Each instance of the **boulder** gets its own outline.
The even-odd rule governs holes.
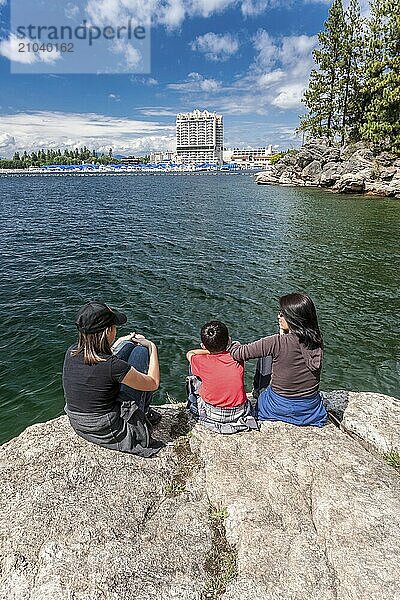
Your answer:
[[[369,149],[365,144],[364,142],[354,142],[356,143],[351,143],[344,146],[340,149],[340,157],[342,161],[348,160],[352,155],[359,151],[363,152],[365,150],[369,150]]]
[[[331,162],[339,162],[340,160],[340,149],[336,147],[332,146],[327,146],[320,150],[321,155],[322,153],[323,161],[324,163]]]
[[[389,152],[384,151],[376,155],[375,159],[379,165],[383,166],[384,167],[389,167],[393,165],[398,158],[399,157],[394,154]]]
[[[255,180],[257,184],[277,184],[279,181],[278,177],[271,171],[270,170],[268,171],[263,172],[255,174]]]
[[[400,532],[400,479],[394,470],[370,454],[353,439],[332,426],[322,428],[298,428],[282,423],[263,423],[260,434],[222,439],[196,428],[191,445],[197,449],[205,465],[205,484],[212,504],[227,507],[226,533],[229,543],[237,549],[237,576],[228,585],[223,600],[287,600],[321,599],[326,600],[344,600],[359,598],[382,600],[382,589],[386,600],[398,598],[398,568]]]
[[[32,427],[0,448],[0,600],[129,600],[138,597],[148,600],[196,600],[223,598],[227,600],[346,600],[358,598],[397,600],[400,551],[400,477],[393,467],[358,443],[369,437],[374,448],[398,448],[399,402],[382,396],[341,391],[326,395],[327,401],[344,413],[343,420],[351,435],[331,425],[320,428],[295,427],[284,423],[262,423],[261,431],[222,437],[196,425],[191,432],[182,408],[162,408],[164,420],[155,434],[169,444],[153,459],[144,459],[97,447],[76,436],[65,417]],[[361,425],[371,419],[371,431]]]
[[[317,184],[322,170],[322,166],[320,161],[314,160],[305,167],[303,169],[301,173],[301,178],[307,181],[313,182]]]
[[[190,461],[190,457],[179,457],[171,446],[153,459],[144,459],[102,448],[81,439],[72,431],[66,416],[55,420],[30,427],[16,439],[4,445],[0,452],[1,482],[0,506],[1,558],[0,599],[5,600],[129,600],[138,597],[146,600],[171,599],[193,600],[200,597],[207,575],[204,565],[211,546],[211,534],[208,499],[204,490],[194,485],[191,492],[176,493],[185,482],[178,461]]]
[[[367,195],[390,196],[395,194],[391,192],[389,184],[382,181],[378,181],[366,181],[365,184],[364,191]]]
[[[386,181],[387,181],[391,180],[398,171],[397,171],[396,167],[392,166],[388,167],[386,167],[381,169],[379,173],[379,179]]]
[[[355,435],[367,445],[376,451],[381,454],[392,452],[396,452],[400,454],[400,404],[398,400],[384,395],[364,392],[350,392],[348,395],[348,403],[344,414],[342,423],[346,430]]]
[[[335,184],[333,189],[340,193],[360,193],[364,192],[365,188],[365,177],[349,172],[343,173]]]
[[[329,187],[333,186],[340,177],[343,172],[343,168],[340,163],[332,162],[327,162],[323,168],[319,181],[320,185],[324,187]]]
[[[388,185],[388,195],[393,196],[397,198],[400,197],[400,168],[389,184]]]

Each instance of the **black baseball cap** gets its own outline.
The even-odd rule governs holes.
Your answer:
[[[102,331],[113,325],[121,325],[127,323],[127,316],[124,314],[100,302],[92,301],[84,305],[77,313],[75,323],[79,331],[83,333],[97,333]]]

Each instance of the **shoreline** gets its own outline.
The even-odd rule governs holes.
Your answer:
[[[295,151],[289,151],[275,164],[255,175],[255,180],[258,185],[274,185],[315,188],[322,189],[335,193],[382,197],[390,197],[400,199],[400,156],[384,151],[375,151],[359,142],[342,147],[328,146],[322,143],[310,142]]]

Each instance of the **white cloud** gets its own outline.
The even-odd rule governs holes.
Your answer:
[[[242,4],[241,8],[242,12],[245,16],[254,16],[266,11],[269,8],[275,6],[279,4],[279,0],[242,0]]]
[[[270,34],[264,30],[260,30],[255,36],[253,41],[255,49],[258,51],[257,62],[261,68],[267,68],[271,66],[276,62],[278,55],[278,50],[274,40]]]
[[[158,117],[176,117],[177,111],[178,110],[174,110],[162,107],[141,107],[143,108],[136,109],[139,113],[145,116]]]
[[[142,60],[142,56],[139,50],[135,48],[128,42],[124,40],[116,40],[112,47],[112,51],[118,54],[122,55],[124,61],[123,66],[121,63],[120,67],[124,66],[123,67],[128,70],[133,70],[139,66]]]
[[[108,96],[109,99],[116,102],[120,102],[120,96],[113,93],[110,93]]]
[[[7,133],[1,133],[0,136],[0,155],[5,152],[10,148],[14,148],[15,146],[15,138],[11,135]]]
[[[185,8],[182,0],[169,0],[161,12],[160,16],[160,20],[170,28],[179,27],[184,20],[185,16]]]
[[[310,72],[313,66],[312,50],[317,45],[317,36],[300,35],[296,36],[284,36],[280,38],[273,38],[264,30],[260,30],[253,39],[255,49],[258,53],[251,69],[249,77],[254,79],[256,84],[262,88],[267,86],[269,95],[268,100],[271,105],[284,109],[290,109],[301,106],[301,99],[307,84]],[[272,70],[273,67],[280,67]]]
[[[18,51],[20,50],[21,40],[14,34],[10,34],[9,38],[0,41],[0,54],[11,61],[26,64],[32,64],[36,62],[41,62],[50,63],[54,62],[60,58],[60,52],[56,51],[50,52],[31,52],[26,50],[22,52]]]
[[[213,61],[226,61],[239,50],[239,45],[238,40],[229,33],[223,34],[217,34],[210,32],[198,37],[191,43],[192,50],[196,50],[204,54],[207,59]]]
[[[42,148],[73,148],[85,145],[103,151],[111,147],[117,153],[124,153],[144,152],[160,147],[170,149],[175,143],[175,126],[162,124],[155,121],[146,121],[124,118],[118,118],[89,113],[34,112],[0,116],[0,128],[2,132],[0,139],[0,151],[3,156],[11,156],[16,151],[32,151]]]
[[[171,29],[180,27],[185,19],[199,16],[207,18],[213,14],[221,13],[230,8],[239,7],[244,17],[253,17],[265,12],[270,8],[277,6],[286,6],[293,4],[293,0],[87,0],[87,12],[90,19],[96,24],[102,25],[109,24],[121,24],[130,15],[139,22],[151,22],[156,25],[161,24]],[[323,2],[325,0],[313,0]]]
[[[257,80],[257,84],[261,87],[268,87],[282,80],[285,76],[285,72],[281,69],[277,69],[277,70],[266,73],[259,76]]]
[[[213,79],[207,79],[197,72],[193,72],[188,75],[187,81],[180,83],[173,83],[166,85],[169,89],[181,92],[190,92],[188,93],[197,92],[217,92],[221,86],[220,82]]]
[[[193,0],[187,3],[190,7],[190,14],[199,14],[204,17],[209,17],[213,13],[217,12],[221,12],[233,5],[237,3],[237,0]]]
[[[75,4],[69,3],[65,6],[64,10],[65,16],[69,19],[73,20],[77,18],[80,12],[80,8]]]
[[[278,95],[271,101],[271,104],[280,108],[285,109],[296,108],[294,107],[299,106],[301,98],[305,90],[305,86],[299,82],[294,84],[288,84],[280,87],[278,91]]]
[[[154,78],[150,77],[135,76],[135,75],[130,78],[130,82],[137,84],[137,83],[151,87],[154,86],[158,85],[159,82]]]
[[[196,101],[206,105],[212,97],[213,110],[217,110],[226,114],[237,115],[252,114],[265,115],[277,109],[290,110],[302,107],[301,100],[308,81],[309,74],[313,65],[312,50],[317,41],[316,36],[286,36],[279,38],[272,37],[265,30],[261,30],[254,36],[253,43],[256,53],[253,61],[245,75],[237,77],[229,84],[224,84],[213,79],[207,79],[198,73],[190,73],[185,82],[169,84],[167,87],[183,94],[196,93]]]

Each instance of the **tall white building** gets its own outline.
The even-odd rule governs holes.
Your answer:
[[[205,162],[222,164],[223,154],[223,116],[215,113],[211,113],[206,110],[202,111],[197,109],[192,112],[178,114],[176,120],[177,155],[177,159],[183,163],[194,163]]]

